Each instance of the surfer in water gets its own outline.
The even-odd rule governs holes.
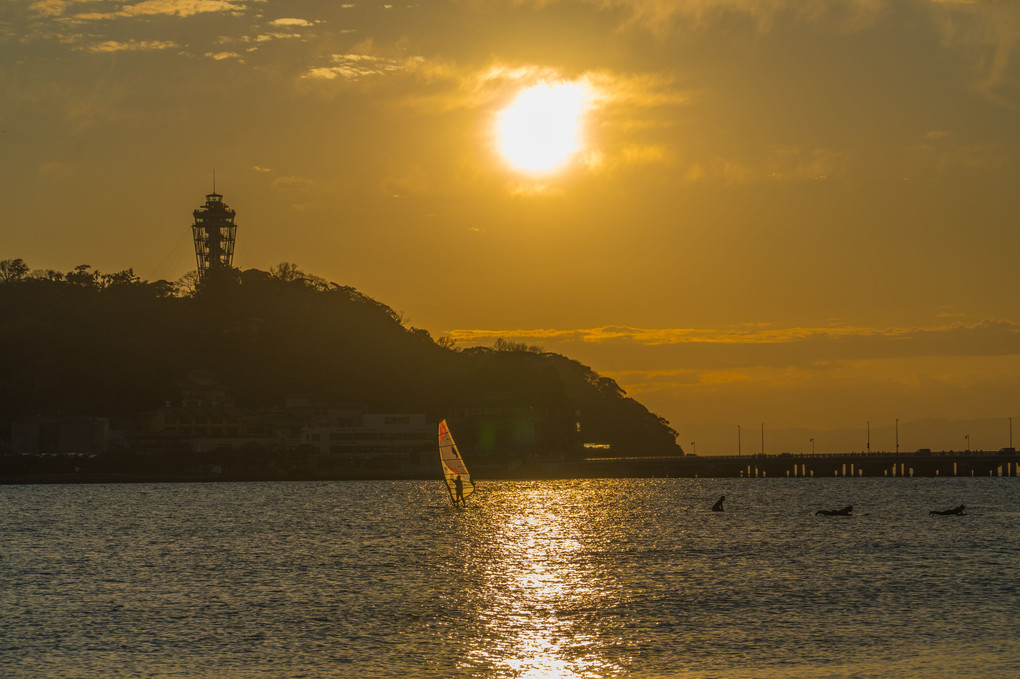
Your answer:
[[[815,515],[834,516],[852,516],[853,505],[850,505],[838,510],[818,510]]]
[[[463,482],[459,474],[458,476],[455,477],[454,482],[455,493],[454,502],[455,506],[459,504],[461,505],[465,505],[465,499],[463,495]]]
[[[938,510],[933,510],[929,511],[929,515],[940,515],[944,516],[953,515],[964,515],[965,506],[962,504],[954,508],[940,511]]]
[[[721,496],[715,503],[712,507],[712,511],[720,512],[725,510],[723,504],[726,496]]]

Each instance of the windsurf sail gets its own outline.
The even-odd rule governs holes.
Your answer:
[[[467,469],[455,443],[445,419],[439,422],[438,435],[440,458],[445,481],[451,500],[455,505],[472,494],[474,490],[474,486]],[[460,499],[457,495],[457,481],[459,477],[462,494]]]

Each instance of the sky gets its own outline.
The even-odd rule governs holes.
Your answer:
[[[178,279],[194,267],[190,216],[213,186],[238,216],[236,267],[265,269],[282,262],[366,293],[398,311],[410,325],[473,347],[504,338],[570,356],[609,376],[679,431],[684,449],[701,454],[736,452],[738,426],[744,451],[893,450],[898,427],[900,449],[996,449],[1009,445],[1009,417],[1020,417],[1020,286],[1020,3],[992,0],[436,0],[425,2],[290,0],[5,0],[0,7],[0,258],[22,257],[33,269],[68,270],[84,262],[106,273],[131,268],[144,279]],[[510,160],[499,127],[522,94],[540,86],[576,88],[576,147],[560,167],[531,172]]]

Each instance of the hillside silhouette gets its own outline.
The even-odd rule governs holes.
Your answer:
[[[29,270],[22,260],[0,261],[0,405],[0,438],[6,438],[13,421],[47,412],[128,419],[177,399],[179,380],[191,370],[209,371],[241,407],[256,409],[277,406],[296,395],[318,402],[356,404],[380,412],[420,412],[435,420],[463,412],[462,446],[483,445],[474,436],[469,414],[487,410],[578,412],[582,433],[571,444],[560,430],[542,433],[532,447],[579,446],[581,441],[609,444],[615,454],[680,455],[670,424],[627,396],[614,381],[565,356],[500,339],[491,347],[458,348],[446,338],[435,339],[425,330],[408,326],[390,307],[348,287],[306,274],[290,263],[264,270],[231,270],[201,281],[190,275],[177,282],[142,280],[130,270],[105,275],[84,264],[67,273]]]

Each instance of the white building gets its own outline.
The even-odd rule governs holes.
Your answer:
[[[351,466],[376,467],[393,464],[397,466],[418,463],[420,454],[434,452],[436,445],[434,427],[430,427],[423,413],[366,413],[356,410],[333,411],[318,421],[308,423],[302,428],[301,437],[302,443],[313,448],[318,455],[344,461]]]

